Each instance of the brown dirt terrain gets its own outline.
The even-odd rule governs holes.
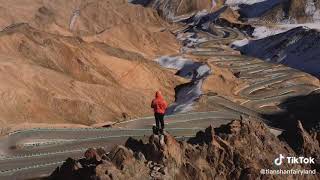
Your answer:
[[[155,91],[159,89],[164,93],[168,101],[173,101],[175,86],[181,83],[172,72],[163,69],[151,60],[160,55],[177,53],[179,46],[174,36],[166,30],[167,25],[157,14],[154,10],[129,4],[124,0],[120,0],[47,1],[32,0],[27,2],[19,0],[7,1],[0,0],[1,13],[0,20],[0,77],[0,121],[3,128],[22,123],[31,124],[36,123],[51,124],[64,123],[90,125],[107,121],[113,121],[150,114],[149,104]]]
[[[0,121],[3,125],[2,134],[18,129],[37,127],[71,127],[73,123],[79,126],[92,126],[151,114],[149,104],[154,92],[159,89],[163,92],[169,102],[174,101],[174,87],[187,81],[178,78],[173,71],[165,70],[151,60],[157,57],[169,54],[178,54],[179,44],[169,30],[172,26],[163,20],[155,10],[137,5],[128,4],[126,0],[98,0],[46,1],[34,0],[26,2],[21,0],[6,1],[0,0],[1,17],[0,22],[0,77]],[[239,83],[228,70],[214,67],[215,74],[209,77],[204,86],[204,93],[210,90],[223,95],[232,96],[231,92]],[[179,4],[172,4],[179,14],[188,13],[199,10],[211,8],[211,1],[177,1]],[[234,13],[227,11],[224,17],[235,21],[238,17]],[[219,1],[216,8],[220,7],[224,3]]]

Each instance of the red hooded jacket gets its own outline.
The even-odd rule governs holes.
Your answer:
[[[165,112],[167,108],[167,104],[162,95],[160,91],[157,91],[155,96],[155,100],[154,98],[151,104],[151,108],[153,108],[155,113],[164,114],[165,114]]]

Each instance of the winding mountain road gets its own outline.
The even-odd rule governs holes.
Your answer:
[[[233,120],[242,118],[242,116],[254,117],[268,123],[267,121],[261,118],[259,113],[274,113],[282,110],[276,106],[287,98],[301,95],[305,95],[319,91],[319,87],[313,84],[309,84],[300,79],[311,75],[280,65],[267,63],[261,60],[232,53],[231,51],[221,47],[221,44],[229,44],[234,41],[243,36],[243,34],[233,29],[220,27],[215,29],[211,29],[210,33],[187,26],[178,29],[173,33],[182,34],[190,30],[199,38],[203,38],[207,39],[205,42],[197,43],[192,47],[188,47],[186,52],[195,56],[208,57],[207,63],[210,63],[216,66],[230,69],[233,73],[239,73],[238,77],[246,81],[248,85],[234,93],[247,101],[240,104],[219,96],[209,96],[208,98],[210,103],[214,104],[217,110],[209,112],[198,112],[177,114],[166,116],[166,123],[167,131],[178,138],[182,138],[192,136],[198,131],[210,125],[216,127],[228,123]],[[104,147],[108,152],[115,144],[124,144],[128,137],[132,137],[145,139],[152,133],[151,128],[154,122],[153,117],[142,118],[114,124],[112,128],[82,129],[36,129],[24,130],[13,132],[7,136],[0,139],[0,146],[3,157],[0,156],[0,179],[25,179],[48,175],[69,156],[75,158],[81,157],[86,148],[93,147]],[[271,132],[278,133],[274,128]]]
[[[207,63],[209,63],[222,68],[227,68],[235,74],[238,74],[238,78],[243,79],[248,85],[234,93],[247,100],[240,105],[242,105],[262,114],[272,114],[283,111],[276,106],[282,102],[289,98],[299,96],[306,96],[318,90],[319,86],[310,82],[301,79],[308,77],[311,78],[315,78],[306,73],[279,64],[269,63],[259,59],[235,54],[232,51],[221,48],[220,44],[229,44],[240,38],[244,37],[242,33],[234,29],[217,27],[209,30],[215,34],[214,35],[194,29],[195,34],[200,33],[206,35],[207,41],[202,43],[196,44],[194,48],[187,52],[195,56],[203,56],[208,57]],[[210,59],[210,57],[215,57],[215,59]]]

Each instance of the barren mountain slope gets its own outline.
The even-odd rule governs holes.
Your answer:
[[[26,3],[25,1],[17,0],[10,1],[0,0],[0,7],[1,11],[0,22],[0,30],[17,23],[27,23],[31,26],[44,31],[56,34],[71,36],[78,36],[97,39],[101,41],[106,42],[118,47],[128,48],[141,52],[154,54],[158,51],[172,51],[176,46],[171,47],[166,43],[158,43],[159,39],[173,40],[173,37],[165,33],[159,33],[164,30],[166,24],[158,15],[155,11],[150,8],[145,8],[141,6],[137,6],[130,4],[125,0],[78,0],[66,1],[62,0],[48,1],[31,0]],[[145,51],[144,47],[149,47],[150,53]]]
[[[27,122],[32,123],[71,123],[88,125],[105,121],[115,121],[119,118],[142,116],[150,113],[149,104],[154,92],[159,89],[163,91],[168,100],[173,101],[174,88],[180,81],[172,77],[174,73],[164,70],[151,60],[163,53],[173,54],[178,52],[178,45],[173,35],[164,29],[168,26],[157,14],[154,10],[131,5],[124,1],[113,0],[109,1],[94,0],[88,1],[42,1],[34,0],[26,2],[21,0],[5,1],[0,0],[1,9],[0,24],[1,30],[0,39],[0,121],[3,127],[7,125]],[[80,11],[73,12],[80,7]]]

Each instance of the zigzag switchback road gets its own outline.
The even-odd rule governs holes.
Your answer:
[[[182,37],[187,33],[197,36],[196,40],[190,38],[191,43],[181,51],[184,53],[207,58],[206,62],[219,67],[227,68],[236,74],[248,84],[248,85],[233,93],[246,100],[240,103],[231,101],[227,97],[213,96],[208,96],[209,103],[213,104],[216,108],[215,111],[205,112],[198,112],[177,114],[166,116],[166,123],[167,131],[173,135],[182,138],[192,136],[198,131],[210,125],[216,127],[228,123],[232,120],[239,119],[243,116],[254,117],[259,120],[269,123],[267,120],[261,118],[260,113],[273,113],[283,111],[276,106],[287,98],[300,95],[307,95],[311,93],[319,92],[319,87],[311,83],[305,83],[302,78],[311,76],[305,73],[280,65],[267,63],[261,60],[236,54],[220,45],[229,44],[245,35],[236,30],[230,28],[216,27],[211,27],[209,31],[205,32],[190,25],[184,25],[173,31],[176,35]],[[43,176],[47,176],[68,157],[76,158],[81,157],[86,148],[93,147],[104,147],[107,151],[117,144],[123,144],[130,137],[145,139],[152,133],[151,128],[154,122],[153,117],[142,118],[114,124],[112,128],[64,129],[37,129],[23,130],[10,133],[9,135],[0,139],[0,145],[1,151],[4,156],[0,158],[0,179],[25,179]],[[275,129],[271,129],[276,134],[280,132]],[[207,39],[199,43],[197,39]],[[179,22],[179,17],[174,20]],[[182,19],[188,19],[184,15]]]
[[[194,55],[192,56],[206,57],[206,62],[222,68],[227,68],[241,79],[245,81],[248,85],[233,93],[246,100],[240,104],[250,109],[263,114],[272,114],[284,111],[276,106],[291,97],[310,95],[309,94],[318,92],[320,85],[309,82],[306,82],[303,78],[316,79],[308,74],[295,69],[284,66],[279,64],[269,63],[259,59],[238,54],[227,48],[222,48],[222,45],[229,45],[235,41],[243,38],[244,36],[241,32],[235,29],[210,25],[206,30],[200,30],[192,23],[188,25],[183,25],[179,28],[172,31],[180,37],[187,37],[183,40],[187,40],[191,37],[194,37],[189,41],[194,42],[191,47],[184,49],[184,53]],[[206,41],[198,43],[194,40],[195,35],[200,40],[206,39]],[[187,18],[183,16],[182,21],[183,21]],[[177,17],[175,22],[179,22],[178,17]],[[183,34],[189,33],[188,36]],[[193,18],[191,14],[189,18]]]

